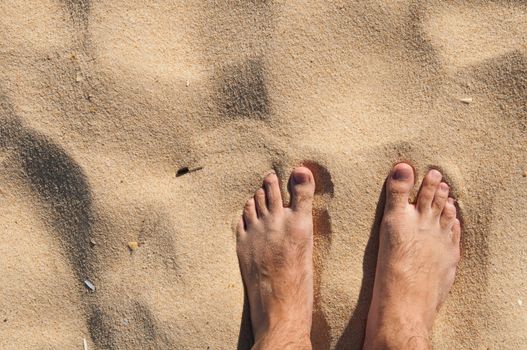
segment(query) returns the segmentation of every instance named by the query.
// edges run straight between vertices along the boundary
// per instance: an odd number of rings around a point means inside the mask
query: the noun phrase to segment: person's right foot
[[[446,298],[453,284],[457,264],[460,258],[460,239],[461,229],[453,199],[448,197],[449,191],[448,184],[441,182],[442,176],[438,170],[430,170],[424,179],[415,204],[409,203],[409,197],[414,185],[414,172],[412,167],[405,163],[398,163],[392,170],[386,182],[386,203],[380,230],[380,240],[373,295],[368,317],[364,349],[429,349],[431,331],[436,314]]]
[[[254,349],[295,349],[302,350],[311,349],[310,336],[313,305],[313,232],[312,205],[315,187],[314,176],[308,168],[298,167],[293,170],[290,181],[291,202],[289,207],[284,207],[277,176],[273,173],[265,176],[263,187],[256,192],[253,198],[248,200],[237,228],[237,250],[243,281],[246,288],[250,306],[251,322],[255,339]]]

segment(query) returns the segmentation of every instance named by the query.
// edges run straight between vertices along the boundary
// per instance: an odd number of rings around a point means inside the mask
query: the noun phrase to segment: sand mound
[[[393,161],[411,160],[422,175],[430,166],[442,168],[458,200],[464,223],[463,259],[452,295],[442,311],[435,330],[434,343],[438,349],[518,349],[527,347],[526,223],[527,172],[527,7],[522,1],[401,1],[397,2],[325,1],[291,2],[262,0],[209,2],[94,0],[5,0],[0,3],[0,341],[1,349],[80,349],[85,338],[90,349],[216,349],[246,348],[251,333],[242,319],[243,295],[232,228],[247,197],[258,188],[263,174],[273,167],[285,183],[291,167],[304,162],[314,171],[318,183],[315,216],[316,237],[317,301],[313,332],[314,349],[359,349],[371,291],[382,184]],[[179,168],[204,168],[176,177]],[[139,248],[131,253],[127,242],[139,242]],[[84,285],[85,279],[96,285],[93,293]]]

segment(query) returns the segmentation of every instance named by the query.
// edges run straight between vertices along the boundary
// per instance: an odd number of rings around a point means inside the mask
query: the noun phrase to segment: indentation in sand
[[[270,112],[270,108],[265,78],[264,66],[262,60],[256,58],[219,68],[217,71],[218,94],[217,99],[218,108],[221,114],[226,117],[251,117],[259,119],[267,117]]]
[[[91,0],[62,0],[70,12],[71,16],[75,19],[77,19],[85,25],[87,24],[89,17],[91,6]]]
[[[428,13],[428,19],[425,24],[425,28],[435,47],[448,67],[459,69],[521,48],[525,51],[527,36],[527,9],[519,2],[482,2],[477,1],[470,3],[466,2],[455,4],[446,4],[435,11]]]

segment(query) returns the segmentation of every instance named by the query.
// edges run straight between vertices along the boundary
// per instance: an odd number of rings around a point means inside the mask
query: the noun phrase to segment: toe
[[[431,169],[427,174],[423,180],[417,199],[416,205],[418,210],[422,212],[425,212],[431,209],[433,200],[439,186],[441,182],[442,176],[440,172],[435,169]]]
[[[414,170],[408,163],[400,163],[395,165],[386,181],[386,205],[385,210],[387,210],[406,207],[408,204],[410,193],[414,185]]]
[[[245,239],[246,235],[246,231],[245,228],[246,224],[245,220],[245,216],[239,220],[236,227],[236,237],[238,242],[241,240]]]
[[[282,209],[283,207],[282,199],[278,179],[275,173],[269,173],[264,179],[263,184],[267,201],[267,205],[270,212],[276,212]]]
[[[452,198],[448,198],[447,202],[441,214],[440,221],[441,226],[442,228],[447,230],[451,230],[454,225],[456,221],[456,208],[454,204],[454,200]]]
[[[308,168],[304,167],[299,167],[294,169],[291,175],[290,181],[291,203],[290,208],[295,211],[311,212],[312,208],[312,204],[315,188],[315,183],[314,178],[312,172]]]
[[[253,224],[258,220],[256,210],[256,206],[254,198],[250,198],[246,203],[244,207],[243,214],[243,219],[247,227]]]
[[[432,209],[434,213],[438,216],[441,214],[447,202],[449,191],[449,187],[446,183],[442,182],[441,182],[435,194],[432,204]]]
[[[254,198],[254,200],[256,204],[256,208],[257,216],[261,217],[267,214],[268,212],[267,206],[266,203],[266,196],[265,192],[263,188],[261,188],[256,191]]]

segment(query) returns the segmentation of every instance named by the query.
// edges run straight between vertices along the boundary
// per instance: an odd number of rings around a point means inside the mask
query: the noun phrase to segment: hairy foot
[[[441,173],[436,170],[430,170],[424,179],[415,204],[409,203],[409,197],[414,185],[414,171],[410,165],[400,162],[392,170],[386,182],[386,203],[380,230],[380,240],[373,295],[368,317],[364,349],[429,349],[431,331],[437,312],[445,300],[453,284],[457,264],[460,258],[460,223],[456,216],[456,209],[453,199],[449,197],[449,186],[443,182]]]
[[[312,203],[315,186],[313,175],[306,167],[295,168],[292,173],[290,181],[291,203],[289,209],[283,206],[278,179],[274,173],[265,176],[263,185],[245,205],[242,218],[237,226],[237,251],[242,276],[248,295],[253,332],[255,337],[254,349],[311,349],[310,337],[313,303],[313,264],[312,260],[313,242]]]

